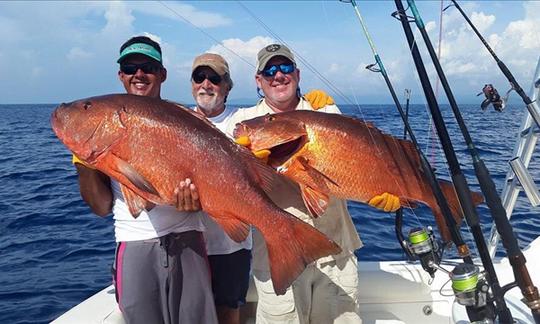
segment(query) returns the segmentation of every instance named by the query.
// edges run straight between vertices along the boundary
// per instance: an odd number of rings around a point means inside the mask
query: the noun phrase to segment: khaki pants
[[[338,323],[361,323],[358,304],[358,266],[356,256],[352,255],[320,265],[310,264],[287,290],[283,296],[277,296],[274,292],[269,272],[265,271],[253,270],[254,278],[258,295],[256,322],[260,324],[273,323],[315,324]]]

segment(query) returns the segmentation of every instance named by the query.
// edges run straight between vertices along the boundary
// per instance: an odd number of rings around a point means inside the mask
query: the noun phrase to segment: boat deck
[[[360,276],[359,284],[360,292],[360,307],[363,324],[398,323],[423,323],[427,324],[454,323],[464,324],[469,322],[464,308],[454,302],[451,285],[448,281],[448,276],[441,271],[437,271],[433,281],[419,264],[400,261],[385,261],[383,262],[359,262]],[[53,324],[96,323],[119,324],[124,322],[115,300],[113,285],[109,286],[70,310],[52,322]],[[517,287],[506,293],[507,304],[518,323],[529,323],[533,322],[530,312],[526,306],[520,301],[521,293]],[[533,241],[524,252],[533,282],[537,285],[540,281],[540,237]],[[243,310],[244,323],[254,323],[257,295],[252,282],[247,298],[248,303]],[[513,279],[512,269],[507,259],[497,260],[495,266],[500,284],[504,285],[510,283]],[[446,269],[451,270],[452,266],[443,265]]]

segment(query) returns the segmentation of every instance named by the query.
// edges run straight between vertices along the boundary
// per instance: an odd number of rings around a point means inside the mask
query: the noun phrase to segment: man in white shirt
[[[115,233],[117,244],[113,273],[117,301],[126,323],[163,323],[167,324],[186,323],[218,323],[212,295],[209,270],[203,237],[204,225],[202,220],[206,215],[193,206],[186,208],[183,202],[179,203],[178,210],[172,206],[156,206],[148,211],[143,211],[136,219],[131,215],[124,199],[118,182],[73,156],[73,161],[77,169],[81,196],[95,214],[105,217],[112,212],[114,216]],[[118,76],[127,93],[137,95],[160,98],[161,84],[166,80],[167,72],[162,63],[162,55],[160,45],[146,36],[138,36],[130,39],[121,46],[120,51]]]
[[[219,324],[240,324],[240,314],[239,307],[246,303],[246,296],[249,284],[252,241],[250,232],[245,241],[238,243],[231,239],[220,226],[208,214],[203,220],[207,229],[205,233],[206,244],[212,279],[212,287]],[[196,102],[195,110],[203,115],[219,129],[224,132],[227,120],[233,109],[227,109],[225,104],[228,95],[233,86],[228,65],[224,58],[217,54],[206,53],[194,58],[191,77],[192,95]]]

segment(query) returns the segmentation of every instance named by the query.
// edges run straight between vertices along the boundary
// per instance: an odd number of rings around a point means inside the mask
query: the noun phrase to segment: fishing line
[[[495,310],[500,321],[506,323],[512,321],[512,316],[505,302],[503,292],[500,285],[480,226],[478,214],[472,200],[470,188],[462,171],[437,102],[432,89],[425,67],[418,49],[415,47],[412,53],[418,72],[421,76],[424,91],[429,100],[431,113],[435,119],[439,137],[442,142],[448,165],[452,173],[452,178],[463,210],[474,237],[481,260],[488,277],[488,282],[493,292],[495,304]],[[443,71],[437,58],[423,22],[413,0],[406,0],[414,16],[414,22],[420,31],[433,63],[454,113],[456,120],[459,125],[473,159],[474,168],[487,202],[498,225],[498,220],[493,211],[503,209],[495,205],[498,198],[498,205],[502,206],[496,192],[492,193],[495,187],[483,162],[479,157],[471,140]],[[400,17],[401,22],[409,43],[411,43],[412,33],[409,24],[411,22]],[[404,12],[401,0],[395,0],[398,12]],[[483,313],[485,306],[474,308]]]
[[[237,2],[252,18],[268,32],[271,36],[281,43],[289,47],[299,61],[303,63],[309,71],[310,71],[320,80],[332,91],[337,94],[338,98],[340,98],[350,105],[355,105],[344,93],[329,80],[312,65],[298,52],[291,47],[287,42],[278,35],[267,25],[241,2],[237,1]]]
[[[351,88],[351,92],[353,96],[353,98],[357,104],[355,107],[358,111],[358,112],[361,117],[362,121],[366,120],[365,116],[362,110],[357,107],[359,107],[358,100],[356,96],[356,92]],[[415,217],[411,220],[415,220],[417,225],[421,226],[423,225],[420,219],[420,218],[414,209],[408,206],[401,206],[404,208],[408,209],[414,216]],[[369,127],[368,126],[367,130],[373,144],[379,155],[382,155],[382,151],[380,147],[375,141],[375,139]],[[395,183],[396,187],[399,188],[402,194],[404,193],[404,189],[398,184],[397,179],[396,177],[392,175],[392,179]]]
[[[225,49],[234,55],[253,68],[255,68],[255,66],[247,60],[225,45],[223,43],[201,28],[194,24],[189,20],[175,10],[168,6],[162,1],[158,1],[158,2],[177,16],[190,25],[196,29]]]
[[[355,107],[360,113],[363,122],[366,122],[366,118],[358,101],[355,94],[357,92],[353,91],[352,92],[356,102],[353,102],[345,96],[341,90],[334,86],[332,82],[325,77],[313,66],[296,51],[294,49],[293,51],[298,59],[312,72],[322,81],[328,86],[336,93],[338,93],[341,98],[346,100],[349,104]],[[268,26],[258,17],[252,12],[243,4],[240,2],[237,3],[249,14],[273,37],[283,44],[287,45],[290,49],[291,47]],[[371,140],[371,141],[378,152],[381,156],[383,152],[377,143],[375,138],[370,127],[366,127]],[[398,182],[396,177],[392,177],[395,183],[397,188],[400,188],[401,192],[404,193],[404,189],[399,186]],[[419,217],[415,214],[415,215],[419,221]]]
[[[404,113],[384,66],[366,26],[355,0],[349,0],[352,5],[359,20],[365,36],[368,42],[379,69],[370,68],[371,71],[380,72],[384,78],[385,82],[397,109],[400,114],[407,131],[408,131],[412,142],[419,156],[421,169],[426,177],[435,197],[450,235],[451,239],[455,244],[460,257],[467,263],[472,263],[469,250],[462,238],[457,227],[457,223],[453,217],[447,201],[444,195],[437,179],[429,163],[420,148],[413,131]],[[395,147],[402,148],[398,138],[392,137],[392,142]],[[400,191],[404,194],[404,189],[398,186],[397,177],[394,176],[393,179]],[[390,143],[382,142],[391,150]]]
[[[536,323],[540,323],[540,295],[537,288],[533,283],[525,263],[526,259],[521,251],[506,214],[506,211],[496,190],[493,180],[483,162],[476,151],[465,126],[460,123],[461,116],[458,109],[453,109],[455,117],[459,124],[473,160],[476,174],[483,192],[486,197],[486,202],[489,208],[497,229],[500,235],[514,274],[515,282],[517,282]],[[512,86],[512,87],[520,96],[526,105],[530,115],[540,128],[540,119],[537,103],[532,101],[523,90],[508,68],[498,57],[455,0],[452,0],[452,2],[484,45]],[[444,86],[445,79],[443,73],[439,73],[442,81]],[[451,102],[453,98],[451,92],[448,96]],[[435,65],[439,72],[438,63],[434,60]],[[421,20],[416,23],[421,23]]]
[[[439,28],[438,43],[438,47],[437,56],[439,60],[441,56],[442,39],[443,32],[443,20],[444,4],[444,0],[440,0]],[[435,140],[430,143],[432,144],[431,149],[431,162],[434,166],[436,163],[437,152],[440,152],[440,147],[441,146],[437,147]],[[438,100],[439,96],[439,90],[440,82],[439,78],[435,77],[436,81],[435,86],[435,96]],[[431,118],[431,122],[430,124],[433,138],[436,138],[436,131],[434,122]],[[439,150],[435,149],[439,148]]]

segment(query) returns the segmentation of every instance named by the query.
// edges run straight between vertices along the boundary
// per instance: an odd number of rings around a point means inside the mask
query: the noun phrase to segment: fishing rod
[[[479,217],[472,201],[471,193],[461,168],[451,141],[427,73],[419,51],[411,28],[409,24],[410,21],[400,0],[394,0],[396,5],[397,11],[391,14],[400,20],[409,45],[409,46],[426,98],[451,174],[451,175],[461,206],[479,252],[480,259],[487,274],[487,280],[494,296],[495,306],[495,310],[499,319],[503,323],[512,323],[512,316],[507,306],[490,256],[485,241],[479,222]],[[469,314],[470,320],[480,320],[491,317],[491,301],[484,304],[486,305],[478,305],[478,310],[477,314]]]
[[[431,58],[436,69],[454,114],[472,158],[474,169],[482,191],[484,195],[497,229],[500,234],[503,245],[507,252],[509,261],[512,266],[515,278],[520,289],[527,302],[526,304],[531,308],[536,323],[540,323],[540,297],[537,289],[533,284],[526,266],[525,267],[526,260],[519,247],[506,213],[505,209],[498,194],[494,183],[484,162],[480,157],[478,152],[475,147],[461,114],[449,85],[428,35],[416,6],[414,0],[406,0],[414,16],[414,20],[423,38]],[[509,72],[505,65],[501,62],[505,69]]]
[[[426,174],[428,181],[443,215],[450,232],[451,238],[456,246],[459,256],[467,263],[473,264],[472,259],[470,255],[470,251],[462,237],[456,222],[451,213],[448,203],[443,194],[432,168],[420,147],[408,120],[408,116],[406,116],[400,103],[381,59],[376,49],[373,41],[367,29],[355,0],[339,0],[343,2],[350,2],[352,5],[359,20],[374,56],[376,64],[372,64],[367,67],[370,71],[379,72],[382,74],[390,93],[404,123],[405,131],[409,133],[411,140],[419,153],[422,170]],[[433,276],[434,270],[427,270],[431,267],[423,264],[430,261],[421,259],[424,269],[429,272]],[[378,70],[374,67],[378,64]],[[409,101],[407,99],[407,107]]]
[[[411,93],[411,89],[405,89],[406,105],[405,114],[405,118],[408,122],[409,112],[409,105]],[[404,130],[403,139],[407,139],[407,130],[405,126]]]
[[[511,84],[511,89],[515,90],[525,103],[528,110],[538,127],[540,127],[540,109],[537,103],[532,101],[526,94],[505,64],[500,60],[492,49],[462,9],[455,0],[451,0],[453,4],[459,11],[478,37],[488,51],[494,59],[502,72]]]

